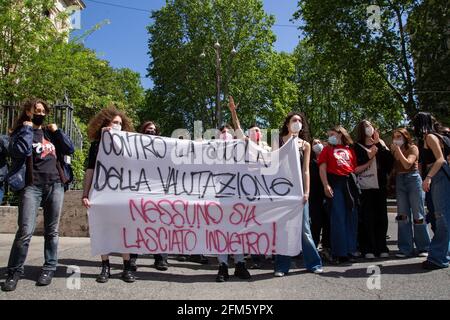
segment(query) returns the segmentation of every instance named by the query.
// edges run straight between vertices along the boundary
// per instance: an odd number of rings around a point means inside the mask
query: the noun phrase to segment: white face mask
[[[302,129],[302,123],[297,121],[297,122],[292,123],[290,128],[292,132],[297,133],[301,131]]]
[[[395,139],[394,138],[393,143],[400,147],[404,145],[404,139],[402,138],[400,139]]]
[[[233,136],[229,133],[228,132],[220,134],[220,137],[218,137],[222,140],[232,140],[233,138]]]
[[[112,129],[113,130],[120,131],[122,130],[122,126],[119,124],[117,124],[113,123],[111,127]]]
[[[365,128],[365,132],[366,136],[371,137],[373,136],[374,132],[374,128],[371,126]]]
[[[323,149],[324,148],[322,144],[315,144],[313,147],[313,151],[317,154],[321,153]]]

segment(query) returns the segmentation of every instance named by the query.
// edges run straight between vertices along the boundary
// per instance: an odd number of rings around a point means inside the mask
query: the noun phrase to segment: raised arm
[[[236,110],[238,106],[235,105],[234,100],[232,96],[229,96],[229,108],[232,118],[233,126],[235,131],[235,135],[240,139],[244,139],[246,137],[245,136],[241,127],[240,122],[238,118]]]

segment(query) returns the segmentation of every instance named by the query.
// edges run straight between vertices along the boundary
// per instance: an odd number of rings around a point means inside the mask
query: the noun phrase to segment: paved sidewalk
[[[370,261],[362,260],[354,264],[324,267],[325,273],[320,276],[306,272],[303,267],[293,269],[289,276],[278,278],[273,277],[272,264],[268,261],[264,270],[250,270],[253,277],[250,281],[238,281],[232,276],[228,283],[214,283],[217,267],[216,259],[211,257],[209,266],[188,262],[180,262],[169,258],[170,269],[163,273],[153,268],[153,257],[144,257],[138,260],[139,268],[137,275],[139,280],[132,284],[123,283],[119,278],[122,266],[121,258],[117,256],[111,258],[113,277],[107,284],[96,283],[95,278],[100,269],[99,258],[90,256],[90,246],[88,238],[60,238],[59,267],[52,284],[47,287],[36,287],[35,283],[40,271],[40,267],[43,262],[43,237],[33,237],[26,263],[25,276],[19,283],[15,292],[0,292],[0,299],[132,299],[218,299],[347,299],[450,299],[450,269],[431,271],[422,270],[420,264],[425,258],[414,258],[403,260],[394,258],[396,250],[396,225],[394,221],[394,215],[390,214],[389,234],[393,237],[389,240],[392,258]],[[0,282],[4,281],[5,268],[13,239],[13,235],[0,234]],[[81,287],[79,290],[67,288],[68,279],[67,266],[76,265],[81,269]],[[367,285],[369,274],[367,268],[372,265],[380,266],[380,289],[369,289]],[[297,259],[296,264],[302,264]],[[376,281],[369,282],[376,285]],[[230,269],[231,274],[235,269]]]

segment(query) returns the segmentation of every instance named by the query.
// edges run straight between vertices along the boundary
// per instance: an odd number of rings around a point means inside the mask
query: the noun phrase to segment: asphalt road
[[[35,285],[43,260],[43,237],[33,237],[29,251],[24,277],[19,283],[15,292],[0,292],[0,299],[43,299],[47,300],[70,299],[172,299],[187,300],[262,299],[285,300],[314,299],[450,299],[450,269],[431,271],[423,270],[420,265],[424,258],[399,259],[395,258],[396,246],[396,225],[394,221],[394,215],[390,214],[389,234],[392,238],[388,241],[391,251],[391,258],[368,261],[363,259],[352,264],[334,266],[325,265],[323,274],[319,275],[308,273],[302,266],[301,260],[295,260],[296,266],[287,277],[274,279],[271,260],[267,260],[263,270],[251,270],[252,277],[251,281],[241,281],[232,276],[227,283],[216,283],[217,261],[211,256],[208,266],[190,262],[180,262],[169,257],[170,269],[164,273],[153,268],[153,258],[145,256],[138,260],[139,268],[137,273],[138,281],[129,285],[119,279],[122,266],[121,258],[117,256],[111,257],[113,277],[107,284],[100,284],[95,281],[96,276],[100,269],[99,257],[91,257],[89,239],[85,238],[60,238],[59,267],[52,284],[47,287],[39,287]],[[0,234],[0,282],[4,281],[4,275],[11,245],[14,235]],[[80,287],[76,289],[76,282],[67,271],[69,266],[77,266],[81,272]]]

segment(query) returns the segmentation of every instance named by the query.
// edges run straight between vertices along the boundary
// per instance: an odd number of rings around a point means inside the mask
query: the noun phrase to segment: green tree
[[[50,20],[45,14],[54,6],[54,1],[50,0],[17,1],[13,0],[1,0],[0,6],[0,100],[13,100],[17,98],[15,86],[23,80],[24,74],[23,66],[28,65],[39,54],[39,50],[55,43],[64,41],[65,35],[58,33]]]
[[[261,0],[169,0],[163,8],[152,13],[153,23],[148,27],[149,35],[149,52],[151,56],[148,72],[154,83],[154,88],[147,93],[145,107],[140,113],[159,122],[165,134],[169,134],[175,128],[192,128],[194,121],[202,120],[204,128],[216,128],[216,70],[214,45],[215,41],[220,41],[222,87],[220,99],[226,122],[230,120],[226,104],[227,96],[231,93],[240,104],[239,112],[243,125],[247,126],[252,122],[257,122],[269,127],[279,127],[279,116],[295,99],[295,91],[284,71],[293,73],[294,67],[287,56],[274,53],[272,49],[275,37],[271,29],[275,17],[265,14]],[[233,48],[237,50],[236,54],[231,53]],[[269,80],[272,76],[276,78],[273,82]]]
[[[391,90],[391,95],[397,99],[404,111],[410,118],[419,110],[419,106],[416,93],[417,86],[415,73],[413,67],[414,56],[411,47],[411,35],[408,31],[408,19],[421,5],[423,1],[403,0],[384,0],[371,2],[380,7],[380,27],[373,31],[367,12],[368,1],[351,1],[339,0],[333,1],[303,0],[299,2],[299,10],[294,14],[295,19],[305,22],[301,28],[321,57],[335,74],[340,73],[344,75],[353,92],[369,91],[381,81]],[[433,16],[441,14],[432,8],[434,1],[428,1],[428,8]],[[426,41],[420,39],[421,44],[426,46]]]
[[[333,65],[314,47],[308,39],[303,39],[294,51],[296,70],[296,82],[298,89],[298,108],[306,113],[309,121],[312,137],[323,137],[328,129],[337,124],[341,124],[349,130],[353,129],[360,120],[367,119],[371,121],[384,131],[389,131],[396,127],[402,118],[400,103],[393,97],[387,85],[379,80],[378,76],[368,69],[359,79],[362,83],[353,83],[354,78],[343,72],[336,72]]]

